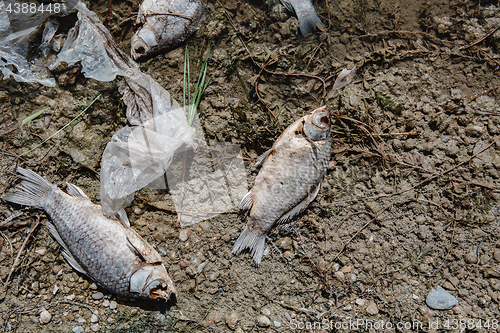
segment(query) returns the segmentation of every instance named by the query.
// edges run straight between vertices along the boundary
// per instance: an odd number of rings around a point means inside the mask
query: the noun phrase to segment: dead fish
[[[326,174],[331,152],[331,134],[330,113],[325,107],[321,107],[296,121],[287,128],[269,150],[259,157],[256,165],[263,165],[255,180],[253,188],[245,195],[240,204],[240,210],[250,210],[249,218],[247,223],[235,244],[232,253],[237,254],[245,249],[249,248],[255,262],[260,265],[264,250],[265,238],[270,229],[277,224],[287,222],[302,211],[314,200],[318,193],[323,179]]]
[[[157,251],[129,226],[115,219],[111,219],[103,215],[101,206],[92,203],[82,190],[73,184],[67,183],[67,194],[34,172],[18,167],[18,176],[22,181],[21,185],[12,192],[7,194],[4,200],[22,205],[44,209],[50,216],[53,223],[47,223],[48,228],[52,235],[62,247],[62,254],[71,266],[77,271],[90,277],[99,285],[112,292],[125,297],[168,300],[176,295],[176,291]]]
[[[142,27],[133,35],[131,42],[131,56],[136,60],[154,55],[163,50],[171,49],[184,41],[191,35],[198,30],[205,18],[205,5],[202,0],[145,0],[140,6],[136,23]]]
[[[300,24],[300,29],[303,36],[306,37],[313,29],[319,25],[323,24],[318,16],[313,4],[312,0],[281,0],[281,2],[287,9],[296,14],[299,20]]]

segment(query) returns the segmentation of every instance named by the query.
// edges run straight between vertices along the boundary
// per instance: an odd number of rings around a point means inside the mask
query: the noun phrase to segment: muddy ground
[[[253,160],[267,149],[289,123],[324,103],[334,113],[332,164],[316,201],[292,223],[275,228],[266,241],[268,251],[258,269],[247,252],[235,257],[230,252],[247,218],[236,211],[218,215],[192,227],[188,241],[180,241],[176,214],[165,204],[169,199],[168,191],[141,190],[128,210],[132,226],[159,250],[179,294],[175,305],[121,299],[94,285],[64,262],[60,248],[43,225],[49,218],[42,212],[0,202],[0,276],[3,290],[0,299],[0,330],[10,332],[286,332],[316,325],[315,332],[329,331],[330,326],[317,327],[324,320],[337,331],[464,331],[499,332],[500,272],[500,206],[498,200],[500,185],[500,31],[486,35],[500,26],[500,8],[495,1],[436,1],[358,0],[318,1],[315,5],[325,27],[306,38],[300,37],[298,20],[277,2],[222,0],[208,3],[208,15],[203,27],[188,41],[194,77],[209,45],[213,43],[207,75],[213,77],[199,108],[200,117],[207,141],[232,142],[242,148],[250,187],[256,175]],[[0,193],[2,197],[16,182],[12,174],[16,165],[30,168],[62,187],[67,180],[81,187],[98,203],[100,159],[105,146],[114,132],[126,125],[125,109],[117,89],[119,79],[108,83],[86,80],[77,65],[52,71],[58,86],[52,88],[6,80],[0,81]],[[141,66],[180,102],[182,97],[184,46],[146,61]],[[117,43],[128,53],[133,21],[123,19],[136,9],[139,1],[112,1],[110,14],[108,1],[93,2],[90,6],[112,30]],[[430,289],[440,285],[459,300],[457,307],[444,311],[430,309],[425,301]],[[335,93],[330,89],[341,68],[359,68],[353,83]],[[43,146],[21,156],[69,122],[99,94],[103,95],[85,114]],[[22,119],[48,106],[38,118],[21,127]],[[265,315],[270,319],[270,327],[258,327],[258,318]],[[195,274],[201,263],[207,264],[201,273]],[[18,217],[5,224],[6,218],[21,213]]]

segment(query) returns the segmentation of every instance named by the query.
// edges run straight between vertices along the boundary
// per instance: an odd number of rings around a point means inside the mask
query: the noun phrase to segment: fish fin
[[[75,185],[70,183],[66,183],[67,187],[67,193],[72,196],[75,197],[79,197],[88,198],[88,196],[84,193],[82,189]]]
[[[124,208],[121,208],[115,215],[115,217],[126,227],[130,227],[130,223],[126,212]]]
[[[303,36],[305,37],[315,28],[319,25],[322,25],[322,23],[316,12],[314,8],[311,3],[312,11],[309,11],[309,14],[305,16],[302,15],[301,16],[299,12],[297,16],[298,17],[300,24],[300,29]]]
[[[265,247],[265,235],[261,236],[252,231],[248,230],[248,226],[245,227],[236,241],[232,253],[234,254],[238,254],[245,249],[250,249],[253,258],[258,267],[260,266],[262,257],[264,253]]]
[[[59,233],[56,228],[52,223],[46,221],[46,225],[50,233],[63,249],[62,250],[62,254],[63,256],[70,265],[77,271],[83,274],[88,275],[88,274],[80,265],[72,255],[69,249],[62,239]]]
[[[253,204],[253,202],[251,196],[252,192],[250,190],[243,198],[240,203],[239,206],[240,210],[245,211],[250,210]]]
[[[266,158],[272,153],[273,149],[271,148],[262,154],[258,157],[256,163],[255,162],[255,167],[257,167],[263,164]]]
[[[7,194],[4,198],[4,200],[18,204],[28,206],[39,208],[44,208],[40,205],[40,201],[45,194],[53,185],[41,176],[30,170],[19,167],[15,170],[18,172],[17,177],[22,180],[21,185],[17,187],[14,191]]]
[[[289,3],[285,1],[281,0],[281,4],[285,7],[290,11],[294,13],[295,13],[295,11],[291,3]]]
[[[139,257],[142,262],[149,264],[155,264],[162,263],[162,260],[160,256],[156,256],[155,257],[154,252],[150,252],[146,251],[149,250],[143,246],[139,246],[145,244],[134,244],[132,239],[130,237],[126,236],[126,238],[129,244],[129,246],[134,254]]]
[[[79,272],[88,276],[90,275],[87,273],[70,253],[64,250],[63,249],[62,254],[65,259],[70,265],[72,268]]]
[[[316,187],[314,191],[313,191],[301,202],[287,213],[282,216],[276,223],[279,224],[288,222],[301,212],[308,207],[310,203],[314,200],[319,192],[321,184],[321,181]]]

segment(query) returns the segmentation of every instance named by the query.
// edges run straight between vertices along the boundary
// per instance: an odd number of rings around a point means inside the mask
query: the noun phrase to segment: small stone
[[[351,274],[350,277],[351,282],[353,282],[353,283],[357,281],[357,276],[355,274]]]
[[[335,272],[339,270],[340,269],[340,265],[337,263],[336,262],[333,266],[333,268]]]
[[[291,252],[287,250],[287,251],[284,252],[283,255],[286,259],[291,259],[292,255],[292,254]]]
[[[90,321],[92,323],[97,323],[99,320],[98,316],[94,314],[92,314]]]
[[[363,300],[365,299],[358,298],[358,300],[357,298],[355,302],[358,306],[363,307],[367,302],[367,300]]]
[[[34,252],[38,254],[44,256],[47,251],[47,249],[45,248],[36,248]]]
[[[230,329],[235,330],[236,328],[237,323],[239,320],[239,316],[238,312],[234,311],[225,317],[226,323]]]
[[[184,229],[179,232],[179,239],[183,242],[187,241],[191,234],[191,229]]]
[[[183,260],[181,260],[180,264],[181,268],[184,268],[188,266],[189,264],[187,261]]]
[[[134,210],[134,214],[139,215],[143,212],[142,211],[139,207],[135,207]]]
[[[451,282],[447,281],[443,283],[443,288],[447,290],[451,290],[453,291],[457,289],[455,287]]]
[[[262,314],[268,317],[272,316],[271,315],[271,313],[267,308],[263,308],[261,311]]]
[[[341,272],[345,274],[346,273],[350,273],[352,269],[352,267],[348,265],[345,266],[340,269]]]
[[[90,285],[89,281],[85,280],[84,280],[82,284],[82,289],[84,289],[84,290],[88,289]]]
[[[500,250],[497,250],[493,252],[493,257],[495,261],[499,262],[500,260]]]
[[[101,300],[103,297],[104,296],[102,292],[99,292],[92,294],[92,298],[95,300]]]
[[[277,243],[278,247],[282,249],[283,250],[292,250],[292,239],[289,237],[284,237],[280,239],[279,239]]]
[[[370,315],[374,315],[378,314],[379,311],[377,306],[375,302],[371,301],[368,306],[367,305],[366,312]]]
[[[435,290],[433,287],[429,293],[426,300],[426,304],[432,309],[437,310],[447,310],[452,308],[458,304],[458,300],[448,292],[439,285]]]
[[[242,329],[238,326],[235,331],[235,333],[244,333],[243,329]]]
[[[195,270],[190,266],[189,265],[186,269],[186,273],[191,277],[195,276],[196,274]]]
[[[97,290],[97,285],[95,283],[91,283],[93,284],[90,284],[89,288],[93,290]]]
[[[78,317],[78,322],[79,324],[83,324],[87,322],[85,319],[80,317],[79,319]]]
[[[98,324],[93,324],[95,325],[91,325],[90,328],[93,332],[98,332],[100,329],[100,325]]]
[[[40,322],[41,324],[45,324],[49,323],[52,317],[52,316],[47,310],[43,309],[40,314]]]
[[[281,327],[281,322],[275,321],[273,321],[274,326],[277,328]]]
[[[470,264],[474,264],[478,261],[476,252],[470,252],[464,256],[465,261]]]
[[[66,296],[66,300],[71,301],[73,301],[75,299],[75,295],[73,294]]]
[[[204,221],[200,223],[199,226],[205,233],[207,233],[211,231],[211,223],[207,221]]]
[[[338,271],[334,273],[336,274],[335,275],[340,281],[344,281],[344,279],[345,277],[343,272],[339,271]]]
[[[269,327],[271,324],[270,319],[267,317],[263,315],[263,316],[258,317],[257,321],[257,325],[260,327]]]
[[[113,310],[117,308],[117,302],[115,301],[111,301],[109,307],[112,311]]]
[[[83,327],[81,326],[75,326],[77,327],[73,327],[72,332],[75,333],[83,333],[85,331]]]
[[[418,296],[414,294],[412,294],[412,298],[417,301],[420,299],[419,296]]]
[[[352,310],[352,306],[350,304],[346,306],[342,309],[345,311],[351,311]]]

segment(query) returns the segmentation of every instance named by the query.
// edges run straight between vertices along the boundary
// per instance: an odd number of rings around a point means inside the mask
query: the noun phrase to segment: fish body
[[[205,17],[205,11],[206,7],[202,0],[145,0],[140,6],[136,24],[141,26],[137,32],[133,35],[131,42],[131,56],[136,60],[154,55],[164,50],[171,49],[184,41],[192,34],[199,29]]]
[[[287,222],[306,208],[318,194],[322,181],[326,174],[331,154],[331,134],[330,115],[324,106],[296,121],[287,128],[269,150],[258,159],[257,165],[263,165],[255,180],[254,186],[242,200],[240,204],[240,210],[250,210],[248,222],[236,242],[232,254],[237,254],[246,248],[250,249],[255,262],[260,265],[264,250],[265,238],[270,229],[276,224]]]
[[[115,219],[111,219],[103,215],[101,207],[91,202],[81,189],[74,185],[67,183],[68,194],[32,171],[17,167],[18,177],[22,179],[22,185],[6,195],[4,200],[19,204],[44,209],[50,216],[53,223],[47,223],[50,232],[62,247],[62,254],[72,267],[81,273],[89,276],[99,285],[119,295],[127,297],[168,300],[177,293],[157,251],[129,226]]]
[[[289,10],[295,13],[299,20],[301,33],[305,38],[318,24],[321,25],[323,24],[318,16],[313,4],[312,0],[281,0],[281,3]]]

